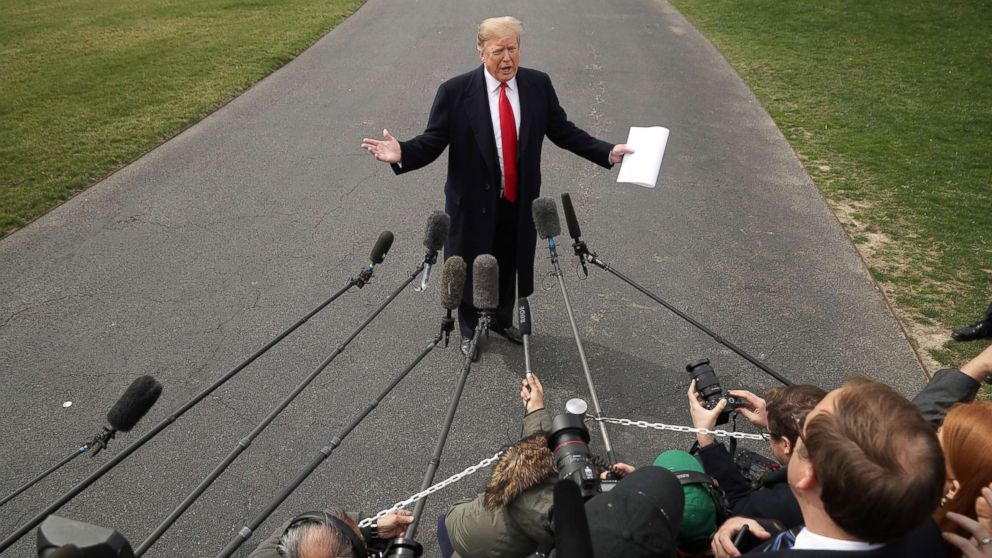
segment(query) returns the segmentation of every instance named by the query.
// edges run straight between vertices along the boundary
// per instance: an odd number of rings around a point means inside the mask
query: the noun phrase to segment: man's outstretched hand
[[[635,150],[624,144],[617,144],[611,150],[609,159],[611,164],[616,164],[621,163],[625,154],[633,154]]]
[[[401,160],[401,148],[397,139],[389,133],[387,129],[383,129],[383,141],[368,138],[364,138],[361,147],[368,152],[378,160],[388,163],[399,163]]]

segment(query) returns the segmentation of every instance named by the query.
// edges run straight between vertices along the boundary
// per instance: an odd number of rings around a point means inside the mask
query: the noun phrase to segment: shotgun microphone
[[[427,250],[424,261],[425,265],[422,279],[420,285],[414,290],[421,291],[426,290],[431,273],[432,267],[437,261],[438,252],[443,248],[447,239],[450,228],[450,217],[445,213],[440,211],[436,211],[429,216],[425,232],[424,245]]]
[[[561,196],[563,210],[564,212],[569,235],[573,240],[573,248],[580,261],[584,275],[588,277],[588,270],[584,255],[588,251],[585,244],[581,239],[581,231],[570,197],[569,193],[563,193]]]
[[[381,233],[372,249],[370,256],[370,262],[367,268],[360,273],[357,279],[354,280],[354,284],[360,289],[370,282],[374,271],[375,265],[383,263],[384,258],[390,249],[394,239],[393,233],[387,230]]]
[[[461,304],[464,294],[464,289],[467,278],[467,267],[463,258],[459,256],[452,256],[445,261],[442,270],[439,288],[439,296],[441,305],[446,311],[446,315],[443,319],[442,328],[445,334],[445,346],[447,346],[454,323],[452,312]]]
[[[160,397],[162,390],[162,385],[151,376],[146,375],[135,379],[108,412],[106,416],[110,428],[104,427],[103,432],[95,437],[91,445],[95,447],[91,456],[95,457],[102,449],[106,449],[109,441],[114,438],[117,432],[128,432],[140,421]]]

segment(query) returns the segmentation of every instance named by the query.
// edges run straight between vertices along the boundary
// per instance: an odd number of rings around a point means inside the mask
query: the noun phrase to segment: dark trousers
[[[517,269],[517,237],[520,203],[511,203],[501,197],[497,202],[496,230],[490,253],[496,258],[499,268],[499,304],[495,314],[495,328],[503,328],[512,326],[517,283],[516,279]],[[479,318],[478,312],[471,303],[472,297],[469,291],[458,308],[459,326],[462,336],[466,338],[472,337]],[[472,262],[466,262],[471,268]]]

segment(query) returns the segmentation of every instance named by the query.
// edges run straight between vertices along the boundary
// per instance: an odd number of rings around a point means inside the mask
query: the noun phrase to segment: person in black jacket
[[[748,391],[732,390],[730,394],[747,403],[748,407],[736,409],[739,414],[764,431],[772,453],[781,467],[763,476],[760,486],[755,489],[741,473],[724,445],[716,442],[712,435],[696,434],[700,450],[698,455],[705,472],[716,480],[727,496],[730,512],[734,515],[778,520],[787,528],[802,524],[802,517],[798,502],[788,486],[785,467],[794,451],[799,434],[797,420],[801,421],[827,393],[823,389],[808,385],[793,385],[769,389],[765,400]],[[688,395],[693,425],[698,428],[714,429],[718,416],[725,406],[727,400],[723,400],[713,410],[703,408],[696,390],[694,380],[690,385]]]

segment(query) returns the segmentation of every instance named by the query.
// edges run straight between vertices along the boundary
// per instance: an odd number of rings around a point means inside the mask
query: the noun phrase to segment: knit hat
[[[687,484],[682,487],[684,492],[685,502],[682,521],[677,540],[679,547],[692,546],[701,541],[708,541],[711,535],[715,532],[717,525],[717,514],[716,507],[710,494],[704,487],[697,484]],[[663,453],[655,459],[654,465],[665,468],[675,473],[682,471],[691,471],[703,473],[704,469],[697,459],[685,451],[677,450],[671,450]]]

